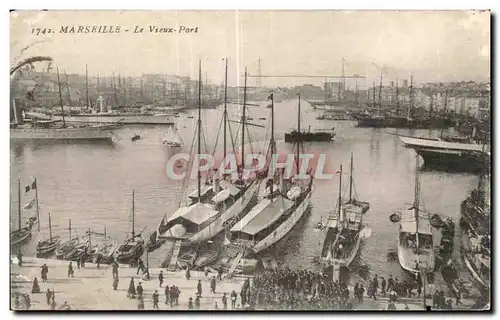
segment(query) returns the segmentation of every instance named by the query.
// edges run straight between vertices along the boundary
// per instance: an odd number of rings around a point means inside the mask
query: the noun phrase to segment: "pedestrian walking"
[[[188,303],[188,310],[192,310],[194,309],[193,305],[193,301],[192,297],[190,297]]]

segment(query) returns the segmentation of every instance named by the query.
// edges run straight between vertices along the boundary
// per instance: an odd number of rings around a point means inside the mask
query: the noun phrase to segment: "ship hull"
[[[24,140],[63,141],[74,141],[78,140],[85,141],[105,141],[112,142],[113,133],[109,130],[112,128],[106,127],[101,128],[93,127],[85,127],[81,128],[51,128],[47,129],[43,128],[10,128],[10,140]]]
[[[455,171],[474,172],[478,172],[483,171],[487,168],[485,156],[475,152],[467,152],[440,150],[416,150],[417,153],[424,159],[424,167],[440,169],[447,169]]]
[[[452,121],[448,119],[416,119],[408,120],[407,118],[399,117],[361,117],[357,116],[356,119],[358,127],[365,127],[388,128],[396,128],[417,129],[421,129],[436,128],[436,129],[452,127],[454,125]]]
[[[11,246],[19,245],[27,241],[31,238],[32,233],[30,227],[24,227],[11,233],[11,241],[10,239]]]
[[[333,134],[326,132],[321,132],[319,133],[300,133],[302,134],[294,133],[286,133],[285,136],[285,142],[289,143],[304,142],[315,142],[313,141],[322,142],[327,142],[332,140],[333,138]]]
[[[117,123],[122,124],[139,125],[137,124],[150,125],[174,125],[173,119],[169,116],[140,115],[90,115],[83,114],[81,115],[75,115],[65,116],[65,121],[72,123],[84,123],[107,124],[113,124]],[[53,116],[52,119],[57,120],[62,120],[62,116]]]
[[[256,198],[260,185],[260,181],[254,181],[237,201],[226,210],[220,216],[207,226],[187,239],[182,244],[183,246],[187,246],[206,241],[211,239],[223,231],[226,227],[227,221],[238,218],[243,213],[248,210],[252,202]]]
[[[359,256],[360,249],[362,244],[362,240],[361,239],[359,231],[355,236],[354,242],[354,246],[345,259],[336,259],[332,261],[332,265],[327,266],[323,268],[323,272],[333,281],[341,281],[341,269],[344,268],[349,269],[354,260]],[[326,262],[327,257],[322,255],[322,261]],[[328,243],[327,239],[325,239],[324,244]],[[323,252],[326,250],[323,248]],[[337,235],[335,233],[333,236]]]
[[[277,229],[262,240],[257,243],[252,249],[253,253],[258,253],[270,247],[276,243],[284,237],[297,223],[308,209],[310,205],[311,199],[311,195],[312,191],[309,191],[301,203],[290,215]]]

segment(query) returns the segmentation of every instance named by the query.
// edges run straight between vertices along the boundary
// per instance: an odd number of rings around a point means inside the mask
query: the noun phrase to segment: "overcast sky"
[[[257,60],[261,58],[261,74],[341,75],[343,57],[345,57],[345,74],[359,74],[367,77],[366,83],[371,84],[375,77],[380,77],[380,66],[385,66],[384,82],[414,75],[416,82],[457,81],[465,80],[488,81],[490,74],[490,12],[436,11],[350,11],[144,11],[140,12],[86,11],[80,12],[55,11],[51,12],[11,12],[11,64],[31,55],[51,55],[60,69],[72,73],[85,73],[85,64],[88,64],[89,74],[110,75],[114,72],[134,76],[144,73],[167,73],[197,77],[198,59],[202,60],[203,79],[206,72],[211,83],[222,83],[224,74],[224,57],[229,57],[229,85],[241,84],[245,65],[251,74],[257,74]],[[118,34],[59,34],[62,25],[96,25],[121,26],[122,32]],[[180,26],[198,27],[198,34],[156,34],[148,32],[149,26],[159,26],[179,30]],[[325,79],[282,79],[265,78],[262,83],[269,86],[305,83],[321,84]],[[51,28],[55,33],[48,35],[31,35],[32,28]],[[131,33],[135,26],[144,27],[144,34]],[[249,79],[249,85],[255,85],[255,79]],[[22,48],[33,45],[23,53]]]

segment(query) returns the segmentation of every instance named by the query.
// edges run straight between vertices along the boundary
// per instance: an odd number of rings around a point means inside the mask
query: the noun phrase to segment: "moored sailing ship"
[[[10,130],[10,139],[23,140],[71,141],[81,140],[88,141],[112,141],[113,135],[112,130],[118,127],[112,125],[86,125],[80,126],[72,125],[68,125],[63,114],[61,121],[55,120],[44,120],[33,118],[29,124],[24,117],[22,110],[13,99],[12,106],[13,109]],[[63,112],[63,104],[61,90],[61,86],[59,78],[59,72],[57,72],[58,80],[60,107]]]
[[[245,181],[241,175],[234,183],[227,174],[220,177],[216,171],[212,179],[212,185],[206,185],[202,188],[201,175],[199,171],[197,191],[190,195],[190,205],[179,207],[167,221],[159,236],[160,239],[182,240],[182,246],[196,245],[195,252],[200,244],[211,239],[225,229],[227,223],[232,220],[238,220],[241,214],[246,213],[256,195],[261,181],[254,179]],[[244,159],[245,129],[246,89],[244,89],[243,115],[241,121],[243,125],[242,134],[242,159]],[[198,111],[198,123],[197,127],[198,137],[198,154],[201,154],[201,132],[202,128],[201,117],[201,102]],[[224,118],[224,141],[226,134],[227,110],[225,106]],[[225,140],[224,142],[224,159],[226,155]],[[199,94],[201,98],[201,84]]]
[[[135,233],[135,191],[133,191],[132,196],[132,232],[131,237],[126,240],[115,252],[115,257],[118,262],[127,263],[139,258],[143,254],[144,250],[144,240],[142,237],[142,232],[138,234]]]
[[[490,236],[491,228],[490,224],[491,220],[489,199],[490,195],[488,194],[486,186],[488,184],[484,181],[484,177],[482,174],[479,179],[478,187],[471,192],[467,199],[462,202],[461,207],[461,217],[460,221],[461,233],[461,241],[460,250],[462,259],[474,282],[483,294],[489,294],[491,286],[491,238]]]
[[[363,215],[368,211],[370,206],[368,202],[358,201],[353,195],[353,178],[352,174],[353,168],[353,159],[351,153],[351,167],[349,187],[349,197],[347,201],[342,201],[342,166],[340,167],[339,190],[337,209],[331,215],[326,223],[327,231],[323,245],[321,256],[321,260],[325,274],[334,281],[339,281],[341,268],[349,268],[353,261],[354,261],[360,250],[362,240],[370,236],[370,231],[363,223]]]
[[[291,230],[310,207],[311,195],[313,188],[313,177],[308,173],[305,179],[301,179],[297,176],[292,177],[285,182],[283,174],[279,174],[279,186],[274,185],[275,176],[271,172],[264,188],[264,193],[259,202],[255,207],[229,230],[229,241],[234,244],[243,248],[253,253],[258,253],[270,247],[280,240]],[[272,155],[275,154],[274,128],[274,105],[273,96],[271,93],[271,132],[270,151]],[[301,147],[300,140],[296,145],[296,155],[295,160],[297,175],[300,174],[299,158]]]
[[[425,274],[433,273],[435,266],[435,255],[433,245],[433,236],[431,222],[429,214],[420,208],[420,177],[418,155],[416,159],[414,200],[411,208],[400,210],[390,216],[390,220],[395,223],[399,223],[398,240],[398,259],[401,266],[404,270],[416,276],[420,275],[423,269]]]

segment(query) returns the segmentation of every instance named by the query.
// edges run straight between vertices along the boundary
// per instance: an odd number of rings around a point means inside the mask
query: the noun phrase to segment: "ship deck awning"
[[[202,197],[206,195],[209,191],[213,189],[213,186],[211,185],[205,185],[201,187],[200,194]],[[190,198],[194,198],[194,199],[198,198],[198,191],[196,188],[189,196]]]
[[[406,146],[414,148],[427,148],[449,150],[462,151],[485,152],[482,145],[476,144],[468,144],[462,143],[450,142],[439,140],[432,140],[416,138],[400,136],[399,137]]]
[[[230,231],[233,232],[242,232],[252,236],[268,227],[278,220],[288,206],[289,201],[281,197],[277,197],[272,200],[266,198],[254,207],[240,222],[236,223]]]
[[[401,227],[400,232],[403,232],[413,234],[417,233],[417,224],[414,215],[414,210],[412,209],[410,210],[404,210],[401,214],[401,220],[400,225]],[[418,227],[418,234],[425,234],[432,235],[432,231],[430,223],[430,220],[425,217],[421,216],[419,220]]]
[[[185,207],[181,207],[177,209],[174,213],[168,220],[171,221],[180,218],[187,220],[195,224],[200,225],[204,222],[208,220],[217,214],[217,212],[211,205],[198,202],[198,203]]]

